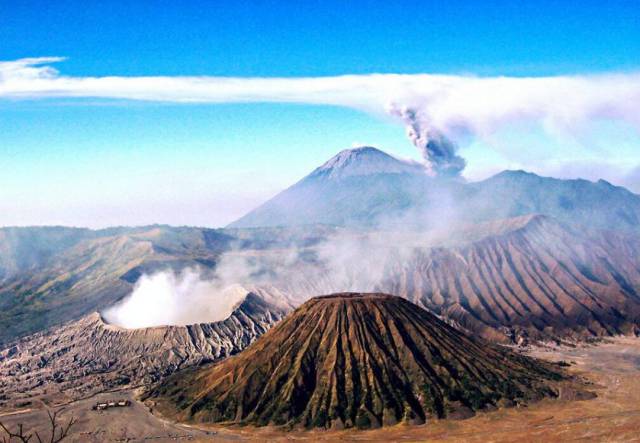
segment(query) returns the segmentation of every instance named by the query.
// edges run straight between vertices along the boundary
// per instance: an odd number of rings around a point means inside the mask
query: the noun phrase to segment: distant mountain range
[[[485,338],[502,341],[506,339],[520,343],[552,337],[579,338],[604,335],[635,334],[640,333],[640,235],[598,230],[586,231],[545,216],[525,216],[472,226],[464,230],[448,232],[452,239],[440,246],[417,248],[411,254],[390,262],[379,288],[384,291],[403,296]]]
[[[640,231],[640,196],[602,180],[594,183],[586,180],[564,180],[542,177],[522,171],[505,171],[483,181],[467,183],[459,179],[431,178],[420,164],[397,159],[373,147],[362,147],[341,152],[300,181],[230,225],[235,228],[307,225],[319,223],[343,226],[424,229],[454,224],[480,222],[533,214],[544,214],[565,222],[606,229]]]
[[[179,271],[188,267],[201,269],[206,272],[216,267],[222,255],[230,251],[292,250],[305,245],[313,245],[333,230],[323,227],[312,229],[258,229],[243,231],[184,227],[148,226],[136,228],[118,228],[99,230],[57,227],[0,228],[0,343],[62,323],[111,306],[130,293],[141,275],[167,270]]]
[[[316,295],[346,291],[380,291],[404,297],[470,331],[493,340],[520,342],[535,339],[633,333],[640,327],[640,239],[640,196],[608,183],[544,178],[521,171],[507,171],[479,183],[435,179],[426,175],[420,163],[402,161],[371,147],[343,151],[299,182],[225,229],[155,226],[96,230],[58,227],[0,228],[0,344],[110,307],[129,294],[142,274],[199,267],[204,277],[252,286],[295,306]]]

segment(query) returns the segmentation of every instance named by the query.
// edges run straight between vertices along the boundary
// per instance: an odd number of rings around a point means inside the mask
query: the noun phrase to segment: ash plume
[[[161,76],[111,76],[97,77],[64,75],[50,65],[63,61],[60,57],[38,57],[0,62],[0,100],[42,99],[67,97],[76,98],[118,99],[155,102],[196,103],[298,103],[347,107],[379,116],[389,115],[388,103],[396,104],[393,114],[403,122],[411,139],[421,152],[430,172],[435,175],[457,175],[465,168],[465,161],[457,154],[456,144],[463,143],[462,136],[491,143],[495,135],[514,126],[539,127],[546,135],[556,139],[568,136],[579,139],[585,149],[595,148],[591,135],[596,122],[613,122],[629,126],[640,132],[640,72],[524,77],[423,74],[375,74],[326,77],[271,78]],[[502,154],[514,160],[522,159],[522,153],[516,148],[508,147]],[[598,154],[605,160],[615,151],[615,147],[604,147]]]
[[[407,135],[416,148],[419,150],[424,161],[429,174],[435,176],[458,176],[465,167],[467,162],[464,159],[456,154],[457,146],[453,141],[449,139],[441,132],[430,125],[426,118],[420,116],[419,112],[413,109],[406,107],[401,108],[395,105],[391,105],[389,109],[390,114],[398,117],[405,123]]]

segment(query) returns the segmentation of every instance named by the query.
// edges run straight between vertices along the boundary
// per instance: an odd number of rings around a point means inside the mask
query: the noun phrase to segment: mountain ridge
[[[481,181],[467,182],[457,178],[430,177],[419,163],[399,160],[375,148],[367,147],[359,150],[344,150],[300,180],[274,197],[227,226],[233,228],[309,225],[319,223],[341,226],[375,227],[404,226],[429,228],[447,218],[454,223],[477,222],[536,213],[552,216],[562,221],[609,229],[621,229],[640,232],[640,196],[622,187],[613,185],[603,180],[593,182],[582,179],[557,179],[519,170],[505,170]]]
[[[163,414],[179,420],[260,426],[273,425],[291,428],[371,428],[394,425],[400,422],[419,424],[438,418],[466,418],[478,411],[524,403],[558,395],[552,383],[566,378],[557,367],[473,339],[444,323],[431,314],[402,298],[384,294],[341,293],[313,298],[295,310],[242,353],[218,364],[168,379],[148,394],[148,398]]]
[[[379,173],[399,173],[426,174],[426,169],[422,164],[412,161],[399,159],[383,151],[371,146],[361,146],[361,147],[346,149],[340,152],[309,174],[309,178],[321,176],[328,179],[343,178],[347,176],[360,175],[367,175]]]
[[[86,241],[66,250],[37,272],[26,270],[0,284],[0,323],[9,326],[0,330],[0,343],[81,317],[94,310],[109,307],[130,293],[139,277],[161,271],[179,272],[188,267],[201,269],[203,278],[210,278],[221,260],[250,264],[251,274],[244,283],[254,291],[264,286],[264,294],[286,299],[291,294],[309,297],[319,294],[349,290],[390,292],[402,296],[475,333],[492,340],[512,342],[579,338],[635,332],[640,326],[640,277],[636,260],[640,253],[640,239],[635,234],[574,226],[544,215],[527,215],[425,232],[409,230],[373,231],[325,226],[210,230],[160,228]],[[304,298],[289,301],[301,303]]]

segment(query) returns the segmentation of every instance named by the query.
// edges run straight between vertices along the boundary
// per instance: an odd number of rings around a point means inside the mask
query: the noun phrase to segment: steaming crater
[[[185,326],[203,323],[211,323],[226,320],[246,297],[249,291],[239,284],[224,285],[217,281],[203,279],[197,270],[187,269],[178,274],[169,270],[141,276],[137,282],[132,293],[116,305],[102,312],[103,320],[109,324],[129,329],[135,329],[162,326]]]
[[[108,323],[96,312],[46,331],[22,338],[13,346],[0,350],[0,392],[6,393],[9,402],[21,402],[44,393],[59,393],[66,398],[75,399],[87,398],[95,393],[152,384],[181,369],[207,362],[214,362],[239,352],[268,330],[288,312],[288,308],[274,305],[260,295],[250,292],[230,315],[223,321],[181,326],[159,326],[140,329],[129,329]],[[23,376],[16,377],[16,367]],[[56,382],[52,383],[53,373],[56,378]]]

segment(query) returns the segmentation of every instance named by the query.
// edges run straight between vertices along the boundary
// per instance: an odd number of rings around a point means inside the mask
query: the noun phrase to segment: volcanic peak
[[[316,178],[320,177],[331,178],[343,178],[353,176],[361,176],[377,174],[399,174],[403,173],[416,174],[427,174],[424,166],[416,162],[396,158],[376,148],[367,146],[343,150],[312,172],[308,178]]]
[[[402,298],[383,294],[359,294],[345,293],[313,298],[298,308],[243,352],[216,365],[171,378],[150,393],[160,411],[181,420],[230,424],[271,425],[306,428],[369,428],[390,425],[400,422],[419,423],[440,417],[461,418],[472,416],[475,411],[516,404],[557,395],[551,383],[564,377],[550,365],[471,338],[444,323],[435,316]]]

